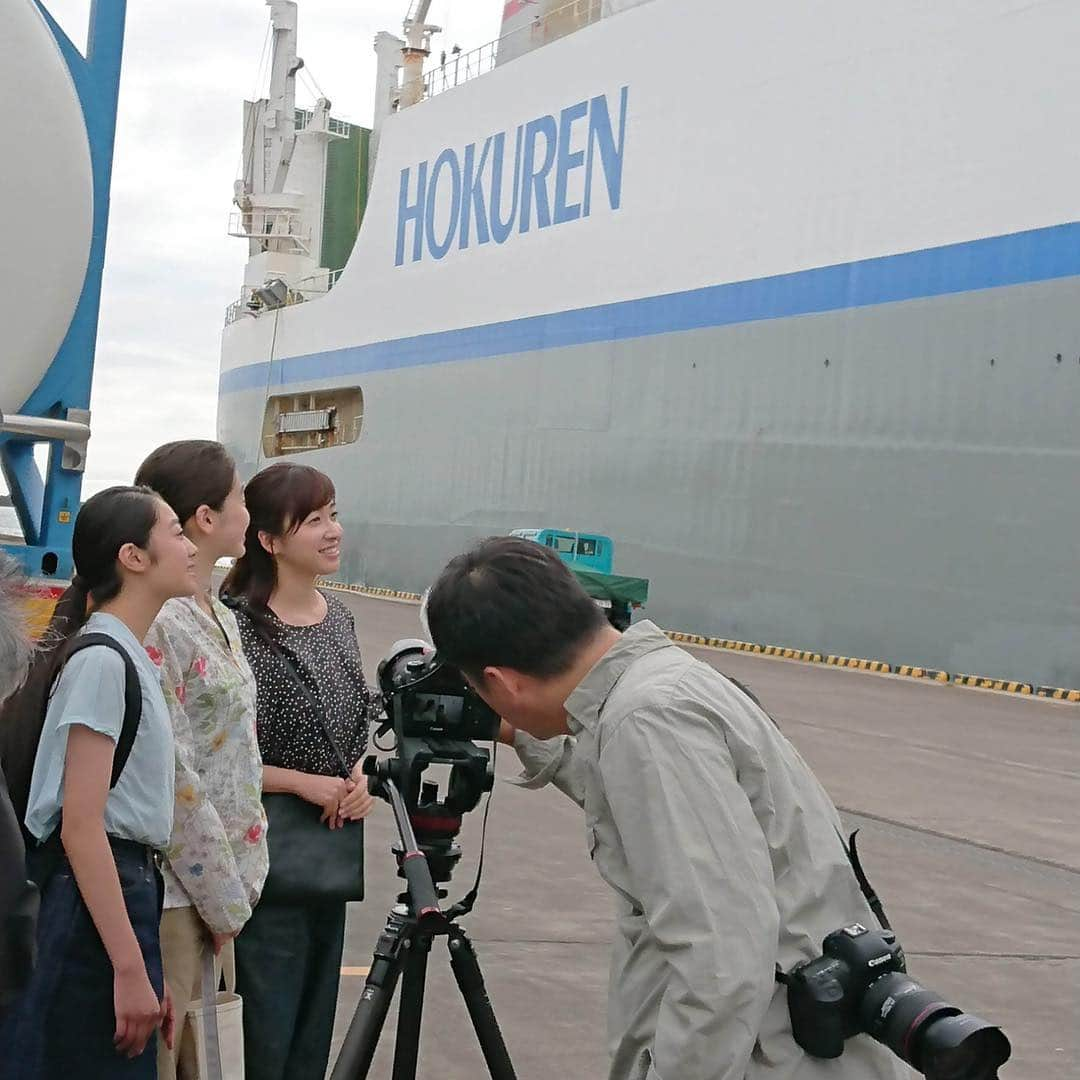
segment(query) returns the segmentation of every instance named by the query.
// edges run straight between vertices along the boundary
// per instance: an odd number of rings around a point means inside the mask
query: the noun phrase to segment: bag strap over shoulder
[[[286,651],[265,626],[264,621],[250,612],[245,604],[233,597],[222,601],[246,615],[255,631],[271,650],[281,661],[287,674],[311,709],[336,759],[343,778],[349,780],[352,771],[337,741],[330,730],[323,705],[304,681],[292,660]]]
[[[347,761],[329,727],[322,702],[318,700],[304,681],[287,653],[280,646],[270,645],[277,648],[277,653],[290,677],[310,706],[321,729],[337,761],[343,778],[348,779],[352,773]]]
[[[94,646],[104,646],[119,654],[125,665],[124,712],[121,730],[116,745],[110,782],[110,789],[116,786],[130,755],[140,724],[142,708],[142,694],[137,669],[133,660],[123,645],[109,634],[90,632],[78,636],[73,642],[65,658],[65,665],[75,653]]]

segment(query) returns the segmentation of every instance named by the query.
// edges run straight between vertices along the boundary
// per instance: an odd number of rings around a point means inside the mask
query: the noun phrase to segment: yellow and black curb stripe
[[[910,665],[892,665],[883,661],[834,655],[827,655],[777,646],[759,644],[672,631],[664,631],[670,639],[680,643],[739,651],[874,673],[889,674],[933,681],[938,683],[1018,694],[1022,696],[1038,696],[1066,702],[1080,703],[1080,690],[1044,686],[1036,688],[1029,683],[961,674],[953,674],[940,670]]]
[[[803,650],[798,650],[776,646],[766,646],[763,651],[764,655],[797,660],[808,662],[821,663],[823,659],[821,654]]]
[[[1080,690],[1062,688],[1047,686],[1039,686],[1036,691],[1037,696],[1060,701],[1064,701],[1076,703],[1080,703]]]
[[[376,598],[393,599],[417,602],[422,601],[422,595],[408,591],[339,582],[328,580],[321,580],[319,586],[337,591],[344,591]]]
[[[952,681],[958,685],[983,689],[989,689],[1027,695],[1034,693],[1034,687],[1028,683],[990,679],[985,677],[960,674],[955,674]]]
[[[725,639],[685,633],[677,631],[664,631],[671,640],[681,643],[731,650],[809,662],[822,662],[823,658],[819,653],[776,646],[748,642],[732,639]]]
[[[893,665],[880,661],[830,655],[825,658],[825,663],[829,665],[865,671],[884,673],[892,673]]]
[[[938,683],[1039,697],[1065,702],[1080,703],[1080,690],[1045,686],[1035,687],[1029,683],[962,674],[952,674],[940,670],[908,665],[893,665],[883,661],[833,655],[826,655],[806,650],[665,630],[665,634],[676,643],[728,650],[831,666],[871,673],[890,674],[911,678],[930,680]],[[378,598],[420,602],[423,596],[414,592],[331,581],[321,581],[322,587]]]
[[[422,598],[420,594],[407,591],[382,588],[364,588],[362,591],[367,595],[379,598],[386,598],[404,600],[419,602]]]
[[[950,675],[946,672],[938,670],[925,668],[917,666],[901,665],[894,668],[894,673],[902,676],[914,678],[923,678],[947,684],[950,680]]]

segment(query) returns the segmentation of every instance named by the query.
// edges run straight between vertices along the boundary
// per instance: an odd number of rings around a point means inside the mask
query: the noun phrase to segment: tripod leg
[[[420,934],[407,941],[403,963],[404,970],[399,1008],[392,1080],[415,1080],[417,1068],[427,962],[432,940],[428,935]]]
[[[392,912],[375,948],[372,965],[359,1002],[331,1076],[331,1080],[366,1080],[385,1021],[407,951],[402,947],[411,927],[397,912]]]
[[[463,930],[455,925],[451,930],[448,941],[451,965],[459,988],[471,1018],[486,1064],[493,1080],[516,1080],[516,1075],[490,1001],[474,949]]]

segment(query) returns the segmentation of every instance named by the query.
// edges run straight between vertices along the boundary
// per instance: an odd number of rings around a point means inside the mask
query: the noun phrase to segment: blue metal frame
[[[34,0],[56,38],[76,88],[87,129],[93,175],[93,224],[89,261],[79,301],[67,333],[48,371],[20,410],[23,414],[64,419],[68,409],[89,409],[108,219],[109,199],[126,9],[126,0],[92,0],[86,57],[75,47],[40,0]],[[82,473],[62,468],[63,445],[52,441],[47,469],[43,478],[34,459],[34,442],[23,437],[0,434],[0,462],[26,543],[8,548],[31,576],[66,578],[72,575],[71,538],[81,498]]]

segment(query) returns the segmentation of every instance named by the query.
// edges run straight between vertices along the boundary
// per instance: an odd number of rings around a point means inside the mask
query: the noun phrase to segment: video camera
[[[463,815],[476,807],[483,793],[492,790],[494,775],[489,752],[476,745],[474,740],[495,741],[500,720],[468,684],[457,669],[441,661],[430,644],[418,639],[397,641],[378,666],[378,679],[387,718],[378,729],[377,737],[392,730],[397,744],[392,758],[368,757],[363,764],[372,794],[390,799],[390,792],[385,780],[391,780],[401,795],[421,851],[427,856],[435,883],[448,881],[462,851],[454,840],[460,830]],[[446,793],[441,799],[437,783],[421,779],[430,764],[442,764],[451,766]]]

